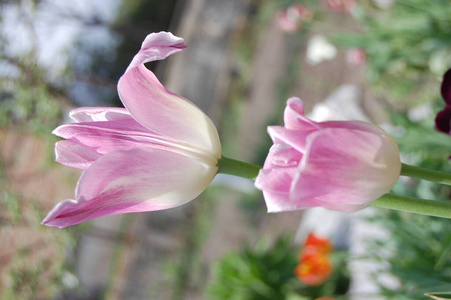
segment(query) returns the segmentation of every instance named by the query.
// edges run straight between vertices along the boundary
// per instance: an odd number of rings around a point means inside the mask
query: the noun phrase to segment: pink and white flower
[[[327,6],[331,11],[339,13],[351,13],[354,8],[356,5],[356,0],[327,0]]]
[[[315,123],[304,116],[303,102],[297,98],[289,98],[284,116],[285,126],[270,126],[268,131],[274,143],[269,152],[263,168],[259,173],[255,184],[257,188],[262,189],[269,212],[278,212],[305,209],[313,207],[322,207],[347,212],[354,212],[368,206],[371,202],[389,191],[400,175],[401,165],[398,147],[392,138],[383,130],[371,124],[358,121],[334,121]]]
[[[57,127],[53,133],[65,139],[55,144],[56,160],[64,165],[85,170],[78,181],[74,200],[70,199],[57,204],[42,222],[44,225],[62,228],[102,216],[134,212],[155,211],[179,206],[195,198],[207,187],[217,173],[217,163],[221,155],[221,147],[217,131],[213,123],[201,110],[188,100],[167,90],[158,80],[153,73],[143,65],[147,62],[164,59],[170,55],[182,51],[187,47],[183,39],[166,32],[149,34],[118,84],[118,92],[125,108],[95,107],[84,107],[73,110],[69,115],[77,122]]]
[[[299,4],[294,4],[284,10],[278,11],[276,15],[276,20],[279,28],[286,32],[294,32],[298,31],[301,27],[301,22],[309,22],[314,18],[314,13],[303,5]]]
[[[366,55],[365,51],[361,48],[352,48],[346,51],[346,59],[347,61],[350,65],[359,66],[365,63],[366,61]]]

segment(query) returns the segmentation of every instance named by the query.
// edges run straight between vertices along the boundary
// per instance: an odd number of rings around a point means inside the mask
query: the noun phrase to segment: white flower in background
[[[393,5],[394,1],[395,0],[374,0],[374,2],[379,8],[384,9],[388,9]]]
[[[307,62],[312,65],[315,65],[325,60],[329,60],[333,59],[337,55],[337,51],[336,47],[329,42],[324,36],[318,35],[314,35],[310,40],[307,47],[307,52],[306,54]]]
[[[413,122],[420,122],[424,120],[433,119],[434,111],[432,104],[428,102],[415,107],[408,110],[408,118]]]
[[[446,50],[439,50],[432,53],[428,61],[428,65],[431,72],[436,75],[441,77],[448,69],[449,64],[450,66],[451,60],[451,54]]]

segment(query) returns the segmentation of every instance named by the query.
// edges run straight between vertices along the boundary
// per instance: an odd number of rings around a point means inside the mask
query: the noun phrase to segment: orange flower
[[[330,276],[332,272],[332,264],[330,260],[329,254],[332,250],[332,246],[329,240],[318,236],[310,232],[306,240],[303,248],[299,255],[299,264],[295,269],[294,273],[305,285],[316,286],[325,282]]]
[[[324,238],[321,237],[313,233],[310,233],[307,238],[304,245],[304,249],[314,249],[314,250],[323,254],[327,254],[331,252],[332,250],[332,245],[328,239]]]
[[[308,250],[303,252],[302,259],[299,264],[295,269],[295,274],[304,284],[312,286],[316,286],[321,284],[325,282],[330,276],[332,272],[332,264],[328,254],[324,254],[316,251]]]

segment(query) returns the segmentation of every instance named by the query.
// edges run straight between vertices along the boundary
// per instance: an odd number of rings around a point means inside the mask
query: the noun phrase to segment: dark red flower
[[[445,108],[436,115],[435,122],[435,128],[439,131],[447,134],[451,134],[451,69],[444,74],[442,83],[441,88],[441,93],[442,97],[445,102]]]
[[[441,89],[441,93],[442,97],[447,105],[451,105],[451,69],[450,69],[444,74]]]

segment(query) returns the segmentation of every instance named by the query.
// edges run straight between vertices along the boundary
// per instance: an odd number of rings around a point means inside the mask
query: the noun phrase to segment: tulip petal
[[[207,152],[219,158],[221,154],[221,148],[218,135],[213,123],[203,112],[189,101],[167,90],[158,80],[153,73],[146,68],[143,63],[151,60],[162,59],[171,54],[183,50],[179,40],[170,35],[160,33],[144,42],[143,47],[135,57],[127,72],[120,79],[118,85],[118,93],[124,105],[130,113],[139,123],[160,135],[192,145],[202,151]]]
[[[451,106],[451,69],[444,74],[442,83],[441,88],[441,93],[442,97],[446,103],[447,105]]]
[[[321,205],[315,201],[291,201],[290,196],[291,185],[296,172],[296,168],[275,168],[271,169],[261,169],[254,185],[259,189],[263,190],[264,197],[268,212],[272,213],[310,208]]]
[[[56,161],[62,164],[70,167],[82,169],[86,169],[96,160],[100,157],[100,154],[81,145],[77,143],[67,140],[56,142],[55,147]]]
[[[70,140],[96,152],[100,154],[105,154],[112,151],[120,149],[128,149],[136,147],[145,146],[145,143],[151,143],[151,139],[154,135],[138,123],[133,119],[126,120],[97,122],[72,123],[60,126],[53,131],[54,134],[68,140]]]
[[[195,198],[205,189],[215,176],[218,168],[209,166],[186,156],[159,149],[135,148],[128,150],[118,150],[102,156],[96,161],[82,175],[79,180],[76,191],[76,200],[67,200],[60,203],[51,211],[43,221],[44,225],[63,228],[95,218],[115,214],[161,210],[181,205]]]
[[[255,185],[258,189],[263,190],[265,202],[269,213],[291,210],[296,210],[310,208],[315,206],[314,203],[298,202],[290,201],[290,197],[289,195],[293,179],[298,169],[298,162],[302,159],[302,154],[285,144],[274,144],[271,148],[265,162],[264,168],[260,170],[255,182]]]
[[[301,153],[304,153],[305,149],[306,141],[307,136],[317,129],[308,128],[308,130],[299,130],[287,129],[283,127],[279,126],[268,126],[268,132],[270,136],[275,143],[283,143],[288,145],[294,148]]]
[[[284,193],[272,191],[263,191],[263,194],[267,208],[267,213],[274,213],[290,211],[300,210],[312,208],[320,205],[313,201],[305,202],[294,201],[290,201],[289,193]]]
[[[299,128],[296,130],[292,129],[288,129],[280,126],[268,126],[268,132],[274,142],[281,142],[286,144],[292,147],[303,154],[306,150],[306,138],[319,129],[313,128],[311,126]],[[353,130],[364,131],[373,133],[377,135],[386,135],[386,132],[380,128],[368,123],[360,121],[331,121],[329,122],[322,122],[316,124],[321,128],[340,128],[349,130]]]
[[[294,180],[291,192],[291,202],[319,202],[322,207],[348,212],[353,212],[363,208],[388,191],[399,177],[401,166],[398,147],[388,136],[357,130],[353,130],[342,128],[329,128],[311,134],[307,139],[307,150],[300,164],[298,174]]]
[[[291,185],[293,179],[297,170],[299,160],[302,158],[303,155],[291,148],[287,148],[285,144],[276,144],[271,147],[265,163],[264,168],[260,170],[255,182],[256,187],[262,190],[272,192],[280,192],[288,195]]]
[[[129,113],[125,108],[113,107],[81,107],[72,110],[69,115],[71,118],[77,122],[85,122],[108,121],[112,121],[128,119],[132,119],[132,117]]]
[[[290,145],[277,143],[273,145],[270,149],[266,161],[265,159],[264,169],[271,168],[275,168],[279,167],[286,168],[297,167],[299,162],[302,157],[302,153],[298,152],[289,146]]]
[[[54,134],[78,144],[99,154],[105,154],[120,149],[124,150],[139,147],[148,147],[164,149],[186,155],[203,161],[213,166],[217,165],[217,160],[214,156],[182,142],[173,140],[150,131],[131,118],[113,121],[75,123],[67,124],[60,126],[53,131]]]
[[[370,123],[362,121],[329,121],[325,122],[322,122],[318,124],[323,128],[338,128],[364,131],[376,134],[377,135],[385,135],[386,137],[387,133],[384,130]]]
[[[291,187],[291,183],[296,172],[297,168],[273,168],[269,169],[261,169],[259,172],[258,181],[255,182],[256,187],[263,190],[271,192],[279,192],[288,194]]]
[[[321,127],[315,122],[311,120],[304,116],[304,105],[302,100],[296,97],[292,97],[287,100],[287,105],[284,112],[284,122],[287,129],[299,130],[312,131]]]
[[[305,209],[317,206],[318,205],[313,202],[290,201],[290,192],[292,183],[298,169],[298,162],[302,159],[302,154],[285,144],[274,144],[271,148],[265,162],[264,168],[260,170],[255,182],[255,187],[263,191],[264,197],[268,212],[271,213],[294,210]]]

